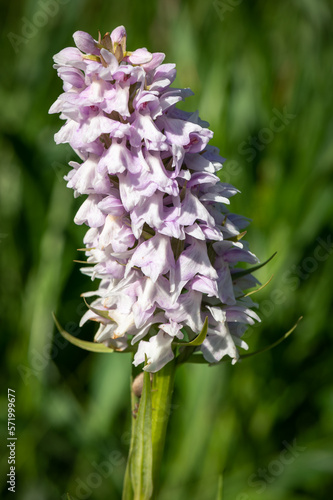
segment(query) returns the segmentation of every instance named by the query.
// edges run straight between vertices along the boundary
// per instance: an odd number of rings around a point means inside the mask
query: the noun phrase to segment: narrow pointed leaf
[[[232,279],[234,280],[242,277],[252,273],[256,271],[264,266],[274,258],[277,253],[276,251],[271,257],[264,262],[253,267],[245,270],[237,271],[239,270],[234,270],[234,272],[232,272]]]
[[[133,430],[133,445],[129,459],[130,463],[129,469],[134,493],[133,500],[149,500],[153,492],[153,486],[152,469],[153,465],[152,448],[152,415],[151,392],[150,373],[144,372],[143,390],[141,397],[137,416]]]
[[[278,345],[290,336],[292,332],[296,329],[299,323],[303,317],[301,316],[297,321],[293,327],[280,338],[276,341],[270,345],[259,350],[255,351],[255,352],[240,356],[240,359],[244,359],[270,350]]]
[[[229,240],[227,241],[234,241],[236,242],[241,240],[247,233],[247,231],[244,231],[235,236],[227,239]]]
[[[186,346],[198,346],[202,344],[205,339],[207,335],[208,329],[208,317],[206,317],[203,327],[200,333],[192,341],[188,342],[173,342],[173,345]]]
[[[111,319],[107,311],[101,310],[95,308],[90,306],[87,302],[85,298],[83,296],[83,299],[87,307],[93,312],[99,316],[109,320],[111,320]]]
[[[91,342],[79,339],[73,336],[64,330],[56,318],[54,314],[52,314],[55,323],[58,330],[62,336],[72,344],[85,350],[93,352],[110,353],[114,352],[114,350],[108,347],[101,343]]]
[[[244,298],[242,297],[247,297],[263,289],[270,283],[273,278],[274,275],[272,275],[267,281],[267,282],[262,285],[254,290],[251,291],[241,296],[237,297],[237,299]]]
[[[94,61],[99,62],[101,61],[99,56],[95,55],[88,54],[84,54],[81,56],[85,59],[88,59]]]
[[[240,356],[239,359],[246,359],[253,356],[270,350],[278,345],[290,336],[292,332],[296,329],[299,323],[303,317],[301,316],[292,328],[276,341],[270,345],[254,352]],[[209,364],[210,366],[215,366],[221,363],[228,361],[230,359],[227,357],[223,358],[222,360],[217,363],[213,363],[211,364],[207,363],[207,362],[201,353],[195,353],[189,357],[184,360],[185,363],[204,364]]]

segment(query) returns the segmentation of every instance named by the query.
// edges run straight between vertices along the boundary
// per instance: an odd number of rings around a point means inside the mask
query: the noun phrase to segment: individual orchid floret
[[[234,364],[239,357],[238,348],[247,349],[247,344],[240,339],[247,326],[261,320],[253,310],[257,306],[244,291],[258,283],[249,270],[239,267],[239,263],[257,264],[258,260],[243,239],[248,220],[229,211],[230,199],[239,191],[231,185],[220,181],[224,159],[217,148],[210,145],[213,133],[196,113],[184,112],[175,106],[191,94],[190,89],[172,88],[176,75],[175,64],[164,63],[165,54],[151,53],[145,48],[128,51],[126,29],[122,26],[96,39],[80,30],[74,34],[75,47],[66,48],[54,57],[55,68],[63,82],[63,92],[49,110],[66,121],[54,138],[57,143],[69,143],[81,160],[70,162],[71,171],[64,177],[76,196],[86,196],[74,219],[76,224],[85,224],[88,228],[84,240],[87,265],[81,272],[100,282],[97,290],[83,294],[86,298],[95,296],[81,322],[94,321],[100,324],[94,340],[117,351],[134,351],[134,365],[145,364],[144,371],[156,372],[190,346],[190,355],[203,357],[209,363],[217,363],[228,355]],[[195,341],[200,331],[200,343]]]

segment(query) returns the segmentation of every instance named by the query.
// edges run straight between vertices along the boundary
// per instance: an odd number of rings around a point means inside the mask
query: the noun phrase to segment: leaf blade
[[[63,329],[56,317],[52,312],[53,319],[57,328],[59,332],[67,341],[76,346],[84,350],[92,352],[107,353],[113,353],[114,349],[108,347],[101,343],[91,342],[79,339],[73,336]]]
[[[279,339],[268,346],[248,354],[242,355],[239,358],[240,360],[245,359],[264,352],[268,351],[281,343],[288,338],[291,334],[297,327],[299,323],[303,318],[303,316],[300,316],[297,321],[290,330],[289,330],[282,336]],[[229,358],[226,357],[216,363],[208,363],[205,359],[201,353],[199,354],[193,354],[183,362],[197,364],[209,364],[209,366],[216,366],[224,362],[229,361]]]
[[[109,315],[107,311],[100,310],[95,308],[88,304],[84,296],[83,299],[85,303],[88,308],[89,309],[96,314],[101,317],[110,321],[111,320],[112,322],[112,320]]]
[[[235,270],[237,272],[232,273],[232,280],[234,280],[243,277],[256,271],[264,266],[274,258],[277,253],[278,252],[274,252],[274,254],[268,259],[266,261],[251,268],[247,269],[241,271]]]
[[[253,290],[243,295],[236,298],[237,299],[243,298],[252,295],[257,292],[260,291],[266,287],[272,280],[274,276],[273,274],[264,284]]]
[[[278,345],[288,338],[291,334],[297,327],[299,323],[303,318],[303,316],[300,316],[297,321],[290,330],[289,330],[281,337],[276,341],[271,344],[270,345],[258,350],[251,353],[240,356],[240,359],[245,359],[253,356],[270,350]]]
[[[184,346],[198,346],[202,344],[205,339],[207,335],[208,329],[208,316],[207,316],[204,323],[203,327],[201,331],[192,341],[188,342],[173,342],[173,345]]]

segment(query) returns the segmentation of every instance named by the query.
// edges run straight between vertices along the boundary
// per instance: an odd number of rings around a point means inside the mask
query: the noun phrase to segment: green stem
[[[133,447],[134,435],[134,430],[135,422],[134,415],[136,402],[136,398],[133,392],[132,388],[133,380],[133,375],[130,379],[131,385],[131,408],[132,414],[131,425],[132,429],[130,445],[128,460],[127,461],[122,494],[122,500],[133,500],[134,494],[131,480],[130,475],[130,460],[132,452]]]
[[[173,360],[166,365],[160,370],[153,375],[152,392],[152,435],[153,457],[153,498],[157,498],[156,494],[158,487],[160,470],[163,456],[165,442],[167,426],[171,410],[172,393],[173,393],[176,364]]]
[[[159,477],[165,442],[167,426],[171,410],[171,403],[176,365],[174,361],[170,362],[158,372],[153,374],[151,393],[151,422],[146,424],[144,431],[138,424],[139,415],[135,404],[138,400],[131,390],[132,410],[133,415],[132,422],[132,434],[128,461],[124,481],[123,495],[122,500],[133,500],[137,498],[144,500],[152,500],[157,498]],[[152,459],[151,463],[152,467],[151,474],[153,486],[153,494],[148,496],[134,493],[133,487],[133,462],[136,451],[135,444],[141,437],[138,433],[149,431],[147,425],[149,426],[152,437],[151,449],[152,453]],[[147,475],[147,469],[141,471],[135,470],[135,475],[139,477],[144,473]],[[139,410],[143,402],[143,398],[141,398]]]

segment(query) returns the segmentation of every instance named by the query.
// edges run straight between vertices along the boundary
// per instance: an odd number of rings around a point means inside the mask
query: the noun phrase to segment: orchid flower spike
[[[76,224],[89,226],[84,241],[88,265],[81,272],[99,281],[99,289],[82,295],[96,297],[82,318],[81,325],[90,319],[100,324],[94,340],[120,351],[131,348],[135,351],[134,362],[136,366],[147,361],[144,370],[157,372],[175,356],[176,344],[194,339],[208,318],[207,334],[202,344],[193,348],[195,352],[200,352],[208,363],[217,363],[226,355],[235,363],[239,357],[238,348],[248,348],[241,337],[247,326],[261,320],[253,310],[256,304],[243,292],[259,283],[251,274],[237,267],[239,262],[254,264],[259,262],[242,237],[249,220],[229,212],[230,198],[239,191],[231,185],[221,182],[217,174],[222,168],[223,160],[218,149],[208,144],[214,134],[197,114],[178,110],[176,104],[192,94],[191,90],[171,87],[176,75],[175,64],[163,63],[165,55],[161,53],[150,53],[145,47],[128,52],[125,27],[121,26],[95,41],[88,33],[79,31],[74,34],[75,47],[66,48],[54,56],[55,68],[63,82],[63,92],[50,108],[50,113],[59,113],[65,123],[55,137],[56,144],[69,143],[81,160],[70,162],[71,171],[64,177],[75,196],[87,195],[74,219]]]

